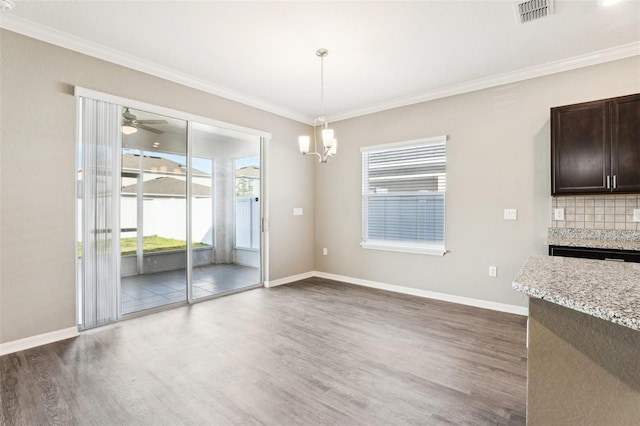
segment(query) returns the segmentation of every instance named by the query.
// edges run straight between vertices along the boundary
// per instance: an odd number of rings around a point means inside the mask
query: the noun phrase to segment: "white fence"
[[[260,204],[259,197],[253,196],[236,197],[235,221],[236,225],[235,240],[235,247],[242,248],[260,249]]]
[[[164,237],[186,241],[186,199],[172,198],[145,198],[143,202],[143,212],[144,236],[158,235]],[[237,197],[235,212],[235,246],[241,248],[260,249],[260,202],[258,197],[252,196],[250,197]],[[213,245],[212,208],[212,202],[210,198],[198,198],[192,200],[192,229],[193,241]],[[120,197],[121,207],[120,228],[137,229],[137,202],[135,197]],[[137,232],[121,232],[121,238],[135,237]],[[82,205],[78,202],[78,214],[81,215]],[[79,220],[77,231],[81,231],[81,224]]]

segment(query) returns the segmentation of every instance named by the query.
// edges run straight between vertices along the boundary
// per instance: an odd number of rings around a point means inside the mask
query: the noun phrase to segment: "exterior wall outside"
[[[236,248],[234,251],[234,263],[245,266],[260,268],[260,259],[259,252],[255,250],[247,249]]]
[[[173,250],[175,251],[156,252],[143,255],[143,267],[142,274],[150,274],[154,273],[178,270],[186,268],[186,252],[183,250]],[[213,264],[214,250],[198,248],[193,250],[193,267]],[[129,276],[138,275],[137,257],[134,255],[121,256],[121,276]]]
[[[0,126],[2,139],[0,149],[0,205],[2,209],[0,224],[0,344],[75,326],[75,181],[76,177],[75,144],[76,102],[72,87],[78,86],[255,129],[270,132],[272,136],[268,149],[266,189],[269,193],[269,281],[314,270],[313,239],[314,168],[298,154],[297,135],[311,132],[307,125],[209,94],[4,30],[0,31]],[[306,215],[293,217],[293,207],[303,207]]]
[[[550,108],[558,106],[640,92],[640,56],[630,58],[404,107],[332,123],[337,138],[340,142],[338,155],[328,163],[317,167],[315,209],[315,265],[317,271],[366,280],[513,305],[527,306],[526,296],[511,290],[511,282],[528,256],[546,253],[545,239],[551,222],[550,167]],[[361,249],[361,192],[360,147],[429,137],[447,134],[446,245],[449,252],[441,257]],[[504,208],[517,208],[517,221],[508,221],[503,219]],[[497,278],[488,277],[489,265],[497,266]],[[330,255],[322,256],[322,249],[326,247]]]

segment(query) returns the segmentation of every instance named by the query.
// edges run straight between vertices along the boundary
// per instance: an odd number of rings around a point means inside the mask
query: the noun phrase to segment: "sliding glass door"
[[[123,315],[187,300],[187,234],[187,121],[177,119],[130,108],[125,108],[125,116],[131,120],[132,127],[122,137],[120,205],[121,223],[120,235],[121,255],[121,311]]]
[[[227,132],[223,134],[217,127],[194,123],[192,128],[191,207],[191,222],[193,253],[192,271],[193,299],[211,297],[261,285],[260,262],[260,230],[255,237],[256,249],[252,249],[248,256],[245,249],[237,247],[236,241],[237,229],[249,229],[252,225],[258,229],[261,212],[259,205],[254,208],[254,216],[237,220],[237,193],[240,189],[237,177],[238,158],[250,156],[257,160],[257,167],[253,168],[252,187],[257,187],[257,194],[254,198],[259,199],[259,179],[260,140],[256,138]]]
[[[148,110],[81,98],[80,102],[78,154],[79,158],[78,239],[78,291],[79,323],[81,329],[102,325],[139,312],[230,294],[262,285],[262,212],[261,157],[262,141],[260,137],[216,126],[154,113]]]

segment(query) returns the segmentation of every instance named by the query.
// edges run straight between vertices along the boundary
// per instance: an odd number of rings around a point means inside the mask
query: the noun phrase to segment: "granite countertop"
[[[548,233],[547,244],[551,245],[573,247],[582,247],[608,249],[625,250],[640,251],[640,231],[603,230],[587,229],[559,228],[549,228]]]
[[[532,256],[525,263],[512,283],[513,288],[532,297],[538,298],[624,326],[640,331],[640,263],[606,261],[563,257],[541,256]]]

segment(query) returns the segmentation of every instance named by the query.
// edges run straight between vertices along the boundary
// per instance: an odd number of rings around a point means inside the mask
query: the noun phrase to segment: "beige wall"
[[[71,93],[75,85],[272,133],[268,163],[270,215],[269,281],[315,270],[352,277],[504,303],[526,306],[526,297],[511,290],[510,282],[528,255],[545,252],[544,239],[550,222],[549,167],[549,108],[553,106],[640,92],[640,61],[638,57],[388,111],[334,123],[340,146],[337,157],[323,166],[297,152],[297,136],[309,130],[304,124],[3,30],[0,34],[0,129],[0,343],[75,326],[74,248],[75,156],[75,99]],[[360,146],[448,134],[447,255],[436,257],[360,249]],[[502,220],[503,208],[518,208],[518,221]],[[488,265],[498,265],[498,278],[488,278]],[[304,216],[292,216],[293,207],[304,207]],[[322,256],[322,247],[329,248],[329,256]]]
[[[333,123],[339,143],[339,154],[328,164],[317,167],[316,184],[315,270],[356,278],[509,304],[527,306],[526,296],[511,290],[511,282],[528,255],[546,253],[545,238],[550,222],[550,138],[549,107],[640,92],[640,57],[627,59],[378,113]],[[359,245],[361,238],[361,182],[360,147],[445,134],[449,135],[448,150],[446,207],[446,247],[451,252],[442,257],[364,250]],[[518,221],[503,221],[503,208],[517,208]],[[495,279],[488,276],[489,265],[498,266],[498,275]],[[327,247],[330,255],[322,256],[322,247]]]
[[[75,136],[76,106],[72,87],[76,85],[115,95],[248,127],[272,133],[268,164],[270,199],[270,244],[269,279],[273,280],[313,270],[313,243],[314,168],[297,152],[297,135],[310,132],[306,125],[170,82],[2,30],[0,34],[0,126],[1,130],[0,163],[0,343],[75,326],[75,282],[74,278],[75,240]],[[293,217],[292,207],[303,207],[306,215]]]

